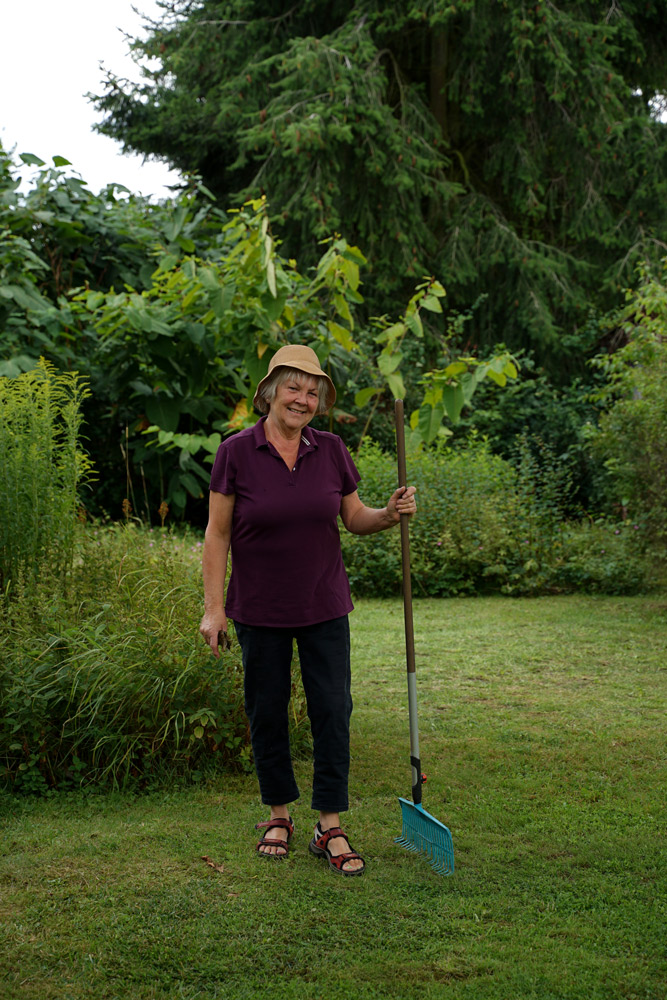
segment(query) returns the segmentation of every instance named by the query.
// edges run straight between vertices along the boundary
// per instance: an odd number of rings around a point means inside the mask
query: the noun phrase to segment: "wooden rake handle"
[[[409,706],[412,783],[412,792],[413,802],[418,805],[422,801],[421,786],[424,780],[420,764],[416,687],[416,678],[410,556],[409,515],[401,515],[400,519],[403,591],[406,654],[408,680],[408,700]],[[407,479],[403,399],[395,399],[395,412],[396,439],[399,487],[407,487]]]
[[[400,519],[403,591],[407,666],[408,673],[415,673],[414,638],[414,631],[412,609],[412,598],[410,552],[409,515],[401,515]],[[404,424],[404,408],[402,399],[395,399],[396,440],[398,472],[398,487],[407,487],[407,482],[406,456]]]

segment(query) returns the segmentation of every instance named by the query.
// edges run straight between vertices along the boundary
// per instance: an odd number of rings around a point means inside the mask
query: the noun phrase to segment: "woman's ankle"
[[[288,819],[290,818],[289,809],[289,805],[279,805],[273,806],[273,804],[270,808],[270,819],[276,819],[281,818]]]
[[[325,833],[329,830],[340,826],[340,814],[336,812],[324,812],[320,811],[320,814],[317,826],[318,825],[321,833]]]

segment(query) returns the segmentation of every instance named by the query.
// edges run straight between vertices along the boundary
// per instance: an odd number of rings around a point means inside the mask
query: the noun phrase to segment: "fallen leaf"
[[[212,868],[216,871],[220,873],[224,873],[224,867],[222,864],[218,864],[212,859],[208,856],[204,855],[205,856],[201,856],[201,860],[204,860],[208,866]]]

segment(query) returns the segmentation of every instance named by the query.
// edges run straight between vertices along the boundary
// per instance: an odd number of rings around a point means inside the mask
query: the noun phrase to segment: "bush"
[[[54,596],[48,580],[35,599],[19,598],[5,607],[0,642],[0,761],[5,785],[21,791],[37,792],[91,784],[141,787],[173,780],[196,781],[208,772],[250,768],[251,753],[243,703],[242,676],[238,646],[216,662],[197,633],[202,604],[199,564],[202,543],[195,535],[143,530],[131,523],[122,526],[81,528],[73,581],[74,599]],[[292,718],[294,755],[305,753],[309,746],[302,689],[295,681]]]
[[[581,507],[588,508],[595,504],[598,493],[597,468],[584,439],[586,426],[596,419],[596,410],[591,395],[600,376],[591,373],[585,381],[575,376],[568,384],[559,384],[535,363],[534,356],[520,350],[516,355],[521,377],[507,382],[502,392],[495,391],[493,385],[480,385],[475,400],[475,407],[465,411],[460,423],[454,427],[453,443],[465,446],[472,430],[487,439],[493,453],[512,460],[517,441],[528,435],[531,439],[540,439],[570,470],[572,485],[568,514],[576,517]],[[586,329],[585,343],[581,343],[572,354],[583,364],[592,339],[599,341],[601,334],[600,326],[591,320]]]
[[[509,463],[491,454],[481,443],[466,451],[454,452],[443,449],[413,454],[408,461],[408,481],[418,489],[419,514],[411,523],[411,562],[415,596],[441,596],[476,592],[480,589],[492,589],[492,581],[499,564],[505,557],[511,542],[506,525],[508,518],[508,500],[514,488],[515,475]],[[355,594],[385,596],[401,592],[401,556],[399,531],[392,531],[370,536],[342,535],[343,554],[352,588]],[[369,506],[382,506],[395,487],[397,478],[394,459],[366,440],[356,458],[361,477],[360,494]]]
[[[641,268],[639,289],[627,293],[628,304],[617,318],[617,330],[626,340],[625,346],[612,355],[599,355],[592,363],[606,376],[606,384],[595,396],[603,408],[597,429],[591,431],[590,438],[594,453],[604,462],[609,475],[609,497],[617,509],[626,509],[632,519],[643,521],[653,542],[664,550],[667,539],[667,280],[667,258],[665,258],[662,276],[657,279]]]
[[[408,481],[418,489],[419,513],[411,524],[411,564],[414,596],[449,596],[495,592],[517,595],[580,589],[613,593],[637,590],[646,578],[639,540],[624,533],[622,549],[612,526],[575,526],[563,520],[571,488],[567,474],[544,446],[524,438],[519,444],[513,464],[491,453],[484,442],[475,442],[465,450],[440,449],[415,453],[408,460]],[[398,530],[360,537],[341,531],[344,558],[353,593],[359,596],[387,596],[401,592],[400,536]],[[364,442],[356,461],[361,475],[360,496],[370,506],[383,506],[396,484],[395,460],[373,444]]]
[[[598,521],[585,520],[581,522],[564,524],[562,529],[563,545],[563,558],[555,568],[555,579],[563,590],[575,590],[612,595],[635,593],[644,589],[647,585],[648,563],[643,551],[643,544],[640,525],[627,521],[617,524],[602,519]]]

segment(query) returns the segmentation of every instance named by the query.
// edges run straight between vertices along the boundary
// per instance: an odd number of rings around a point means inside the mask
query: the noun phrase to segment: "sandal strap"
[[[342,837],[346,840],[348,839],[342,828],[338,827],[332,828],[326,831],[322,831],[318,822],[317,828],[320,833],[320,837],[314,837],[316,846],[324,850],[327,846],[330,840],[336,837]]]
[[[350,852],[333,856],[329,854],[329,862],[341,871],[345,863],[351,860],[361,860],[365,866],[364,860],[355,850]]]
[[[289,819],[283,818],[278,818],[256,824],[255,829],[259,830],[263,829],[278,828],[287,829],[291,837],[294,831],[294,823],[291,817]]]
[[[287,854],[289,847],[287,842],[282,840],[271,838],[264,837],[260,839],[257,845],[257,849],[261,846],[265,846],[280,847],[284,849]]]

